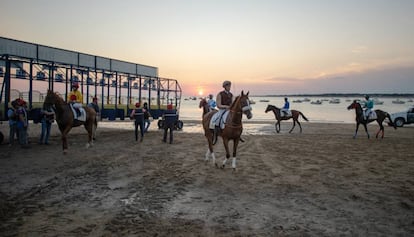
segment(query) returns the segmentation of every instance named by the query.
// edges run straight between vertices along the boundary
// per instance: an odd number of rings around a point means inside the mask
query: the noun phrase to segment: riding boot
[[[213,142],[212,140],[213,145],[216,144],[219,131],[220,127],[219,129],[219,126],[215,126],[213,134]]]

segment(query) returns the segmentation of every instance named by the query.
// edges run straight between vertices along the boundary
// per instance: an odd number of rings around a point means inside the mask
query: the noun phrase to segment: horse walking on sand
[[[249,91],[245,95],[242,90],[241,95],[237,96],[229,108],[228,115],[225,122],[225,127],[217,134],[222,137],[223,142],[226,152],[226,157],[223,161],[221,168],[225,167],[226,163],[230,157],[229,146],[229,141],[233,140],[233,154],[232,167],[234,172],[236,168],[236,159],[237,149],[243,129],[242,124],[242,115],[245,114],[249,120],[252,116],[250,102],[248,97]],[[205,112],[208,110],[203,110],[203,117],[202,121],[203,127],[208,143],[208,149],[205,155],[205,161],[208,161],[211,155],[213,162],[216,167],[218,167],[213,149],[213,140],[214,132],[209,127],[210,121],[215,113],[218,111],[214,110],[210,112]]]
[[[206,99],[204,98],[202,98],[199,103],[199,108],[203,108],[203,111],[202,116],[205,116],[203,115],[211,111],[210,107]]]
[[[86,113],[86,121],[81,121],[74,119],[74,117],[70,104],[64,101],[64,99],[56,93],[50,90],[48,90],[44,103],[45,108],[52,107],[54,108],[56,116],[56,120],[61,134],[63,153],[66,154],[68,149],[67,135],[73,127],[84,125],[84,126],[88,133],[88,143],[86,144],[86,148],[93,145],[93,139],[95,139],[95,133],[97,126],[96,112],[93,108],[87,107],[83,107]]]
[[[302,133],[302,129],[301,124],[298,119],[300,114],[305,121],[309,121],[302,112],[295,110],[291,110],[291,115],[282,117],[280,111],[281,113],[281,109],[273,105],[271,105],[269,104],[266,109],[265,112],[273,111],[274,114],[277,121],[275,125],[276,131],[278,134],[280,131],[280,123],[282,120],[286,120],[293,119],[293,125],[289,132],[290,133],[292,132],[296,125],[296,123],[299,125],[300,129],[300,133]]]
[[[364,112],[360,103],[356,100],[354,100],[347,108],[348,110],[355,109],[356,115],[356,129],[353,138],[356,138],[358,132],[359,126],[361,123],[364,127],[368,138],[369,140],[370,136],[367,129],[367,124],[368,124],[376,120],[380,128],[376,134],[377,139],[380,132],[382,133],[381,138],[385,137],[384,136],[384,126],[382,125],[383,121],[387,118],[389,119],[390,123],[394,128],[395,129],[397,128],[393,122],[389,114],[386,112],[378,109],[374,111],[376,114],[377,118],[373,119],[364,119]]]

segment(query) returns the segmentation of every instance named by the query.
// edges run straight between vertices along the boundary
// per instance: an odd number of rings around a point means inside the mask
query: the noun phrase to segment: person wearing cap
[[[47,107],[43,106],[40,112],[41,116],[41,133],[39,141],[39,144],[43,144],[48,145],[48,140],[50,136],[51,126],[55,119],[55,113],[52,107]]]
[[[79,86],[79,83],[77,82],[73,82],[72,85],[72,89],[70,93],[68,95],[68,100],[75,103],[79,103],[82,104],[83,102],[83,97],[82,93],[78,90]],[[74,100],[70,100],[74,98],[76,99]]]
[[[83,97],[82,93],[78,90],[79,86],[79,83],[77,82],[73,82],[72,85],[72,89],[70,93],[68,95],[68,99],[70,103],[75,110],[77,114],[76,113],[76,118],[80,117],[81,115],[80,109],[82,106],[83,101]]]
[[[219,114],[213,116],[210,122],[210,129],[214,129],[215,135],[214,134],[214,139],[216,139],[220,124],[223,115],[230,107],[233,101],[233,95],[230,91],[231,87],[231,82],[226,80],[227,81],[224,81],[222,85],[224,89],[220,92],[218,94],[216,98],[216,103],[219,110],[217,114]]]
[[[365,103],[364,108],[365,108],[364,112],[363,116],[364,114],[364,120],[367,120],[369,117],[370,113],[371,113],[374,106],[374,102],[370,97],[369,95],[365,95]]]
[[[217,104],[213,97],[213,94],[209,94],[208,100],[207,102],[209,106],[209,110],[211,111],[216,109],[217,105]]]
[[[28,115],[26,109],[26,103],[23,99],[19,98],[18,100],[17,98],[17,107],[16,114],[18,118],[17,121],[17,126],[19,142],[22,148],[29,148],[28,141],[27,133],[28,127]]]
[[[130,114],[130,119],[134,119],[135,121],[134,126],[135,124],[135,140],[138,141],[138,128],[139,126],[141,137],[140,142],[142,142],[144,137],[144,112],[142,108],[140,108],[140,104],[138,101],[135,105],[135,109],[132,110]]]
[[[284,100],[284,105],[281,110],[282,114],[283,112],[282,117],[286,117],[288,115],[289,107],[290,109],[290,104],[287,97],[285,97]]]

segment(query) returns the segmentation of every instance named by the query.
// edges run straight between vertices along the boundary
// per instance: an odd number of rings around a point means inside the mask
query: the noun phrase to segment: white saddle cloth
[[[213,115],[210,121],[209,129],[214,129],[216,125],[220,126],[221,129],[224,129],[226,120],[229,113],[229,110],[227,110],[221,113],[221,111],[218,112]],[[220,115],[221,117],[221,119],[220,120]],[[222,117],[221,114],[222,114],[223,114]]]
[[[86,112],[84,108],[82,107],[80,107],[78,108],[80,112],[80,116],[78,117],[76,110],[77,109],[75,109],[73,104],[70,105],[72,106],[70,106],[72,110],[74,117],[74,119],[78,119],[77,120],[85,122],[86,120]]]

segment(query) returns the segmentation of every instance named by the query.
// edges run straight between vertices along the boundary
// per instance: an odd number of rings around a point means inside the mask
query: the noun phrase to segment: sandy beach
[[[246,142],[239,144],[237,170],[233,172],[229,163],[225,169],[216,169],[211,162],[204,162],[207,145],[204,134],[176,131],[173,145],[162,143],[162,131],[154,129],[147,133],[142,143],[134,141],[133,130],[100,128],[94,147],[85,149],[86,133],[82,128],[75,128],[69,135],[69,153],[63,156],[58,130],[54,126],[50,145],[37,145],[38,126],[32,126],[30,133],[32,145],[30,149],[23,149],[18,146],[0,145],[0,236],[414,236],[414,126],[395,129],[385,126],[385,139],[375,139],[377,124],[368,126],[372,139],[367,139],[362,127],[357,138],[353,139],[355,124],[302,123],[303,133],[299,135],[298,130],[288,134],[291,122],[282,124],[282,133],[277,134],[273,131],[268,135],[242,135]],[[215,148],[216,156],[221,164],[225,154],[220,138]],[[0,128],[7,140],[8,128],[5,122]]]

